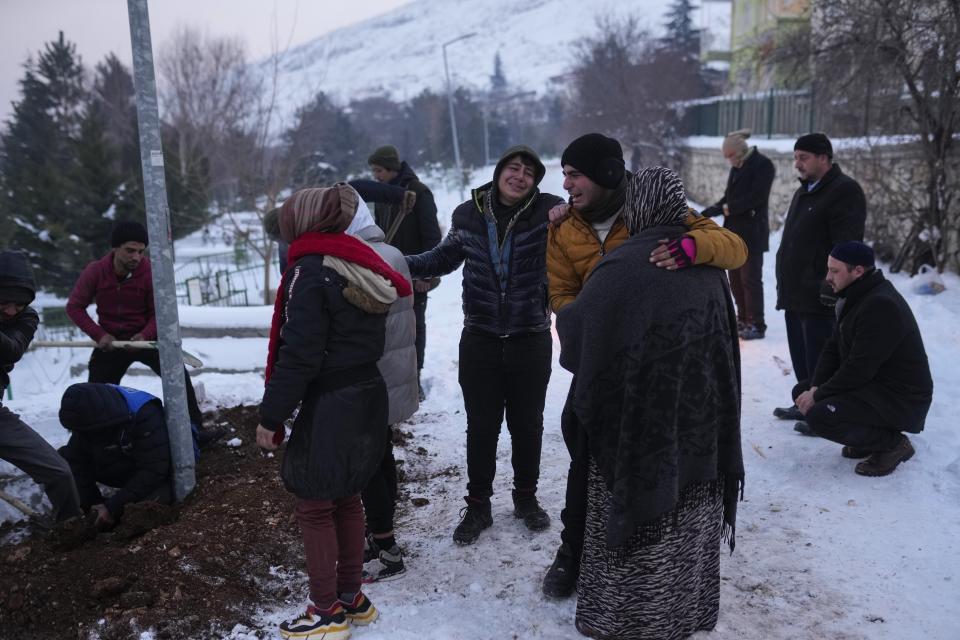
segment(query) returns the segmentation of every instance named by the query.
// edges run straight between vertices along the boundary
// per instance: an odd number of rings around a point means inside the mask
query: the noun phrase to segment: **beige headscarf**
[[[356,212],[360,198],[356,191],[346,183],[338,183],[328,188],[309,188],[296,191],[282,205],[279,215],[279,227],[280,235],[285,242],[291,243],[298,237],[306,232],[337,233],[346,231]]]

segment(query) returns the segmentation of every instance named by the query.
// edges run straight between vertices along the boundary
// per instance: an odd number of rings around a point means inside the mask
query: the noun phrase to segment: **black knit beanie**
[[[148,236],[146,228],[140,222],[130,221],[121,221],[115,225],[111,234],[111,248],[117,248],[127,242],[133,241],[148,245]]]
[[[831,158],[833,157],[833,151],[831,142],[825,134],[821,133],[811,133],[802,136],[795,142],[794,151],[804,151],[818,155],[826,155]]]
[[[616,140],[598,133],[590,133],[575,139],[564,151],[561,158],[561,166],[570,165],[600,186],[607,189],[614,189],[621,181],[625,172],[625,168],[622,149],[620,143]]]
[[[856,241],[848,241],[836,244],[829,255],[833,258],[849,265],[856,266],[872,267],[875,266],[875,255],[873,249],[868,245],[862,242]]]
[[[392,171],[399,171],[401,167],[401,163],[398,150],[393,145],[386,145],[378,148],[371,154],[368,160],[368,165],[376,165]]]

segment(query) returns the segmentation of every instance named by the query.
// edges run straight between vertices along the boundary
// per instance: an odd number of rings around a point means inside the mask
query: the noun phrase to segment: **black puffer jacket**
[[[839,165],[834,164],[812,191],[807,192],[807,182],[802,181],[792,200],[784,226],[776,261],[777,291],[777,309],[813,314],[833,314],[832,307],[821,302],[821,293],[829,293],[829,289],[824,285],[827,257],[837,243],[852,240],[862,241],[865,226],[866,208],[865,196],[859,184],[841,171]]]
[[[406,258],[413,278],[423,279],[448,274],[463,264],[463,307],[465,328],[473,332],[499,336],[527,334],[549,330],[551,324],[546,269],[546,246],[549,209],[564,201],[557,196],[541,193],[536,188],[521,205],[518,212],[507,226],[503,241],[499,242],[496,216],[485,206],[487,194],[496,182],[500,167],[511,156],[508,152],[498,165],[494,181],[472,191],[472,198],[455,208],[450,230],[439,246],[426,253]]]
[[[851,394],[867,402],[901,429],[915,433],[923,429],[926,415],[932,402],[933,383],[920,331],[909,305],[880,271],[874,271],[863,276],[840,292],[838,328],[826,343],[818,361],[812,384],[818,387],[814,397],[818,402],[840,394]]]
[[[386,388],[376,365],[384,350],[386,314],[369,314],[348,302],[342,293],[348,282],[333,269],[325,266],[321,255],[306,255],[288,268],[282,283],[287,295],[279,350],[273,372],[267,384],[260,408],[261,424],[274,431],[301,405],[283,459],[281,475],[287,488],[301,498],[330,500],[359,493],[366,485],[379,464],[385,445],[388,410]]]
[[[69,386],[61,400],[60,422],[72,432],[69,442],[58,451],[69,463],[76,482],[82,506],[86,509],[95,504],[103,503],[114,518],[119,520],[126,504],[150,498],[169,503],[171,496],[171,462],[169,438],[161,401],[145,392],[103,383],[80,383]],[[97,482],[120,489],[105,501],[97,486]]]
[[[769,224],[768,205],[770,192],[775,175],[775,168],[772,161],[754,148],[741,167],[731,167],[724,195],[717,203],[703,211],[703,216],[723,216],[723,205],[727,205],[730,214],[723,219],[723,226],[737,234],[744,240],[750,254],[768,251]]]
[[[3,393],[9,385],[9,373],[26,351],[38,327],[39,317],[36,311],[29,306],[12,318],[6,321],[0,316],[0,403],[3,398]],[[32,269],[26,256],[20,252],[10,251],[0,251],[0,287],[20,287],[35,293],[36,287]]]

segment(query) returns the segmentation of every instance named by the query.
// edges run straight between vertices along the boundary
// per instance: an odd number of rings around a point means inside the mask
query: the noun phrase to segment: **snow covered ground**
[[[853,474],[854,461],[841,458],[838,445],[794,433],[791,423],[772,418],[772,407],[786,405],[793,382],[781,313],[774,311],[773,256],[780,238],[774,235],[764,270],[769,331],[765,340],[743,343],[743,448],[747,474],[745,498],[739,509],[736,553],[723,555],[721,616],[716,631],[697,637],[732,639],[800,638],[960,639],[960,433],[953,422],[960,409],[960,277],[944,275],[947,291],[934,297],[914,294],[916,282],[900,275],[891,278],[913,307],[923,333],[937,389],[924,433],[911,437],[918,454],[889,477],[872,479]],[[409,447],[400,450],[410,498],[427,498],[426,506],[405,505],[396,527],[398,539],[406,551],[407,574],[397,581],[370,586],[367,591],[383,615],[373,626],[355,630],[355,637],[362,640],[531,638],[558,639],[580,637],[573,627],[575,600],[544,601],[539,584],[556,551],[568,458],[559,430],[559,416],[571,376],[555,363],[547,398],[540,499],[554,521],[548,531],[534,535],[512,516],[509,435],[503,430],[493,502],[494,524],[473,547],[457,547],[451,540],[465,493],[465,419],[457,375],[457,347],[462,323],[459,274],[452,274],[430,295],[425,382],[430,394],[417,415],[401,428],[414,434]],[[60,392],[81,377],[70,375],[70,365],[86,362],[88,352],[61,350],[31,351],[13,372],[14,400],[4,402],[57,446],[67,439],[56,418]],[[184,339],[184,347],[220,370],[263,367],[266,339],[235,339]],[[193,380],[203,386],[206,408],[258,402],[263,374],[200,373]],[[300,610],[304,600],[264,603],[259,619],[265,631]],[[223,309],[183,309],[200,324],[222,326]],[[243,327],[269,323],[269,308],[237,310]],[[8,485],[8,490],[37,505],[40,492],[26,479]],[[124,382],[159,394],[159,379],[149,375],[127,377]],[[437,200],[447,217],[458,199],[455,191],[437,189]],[[543,190],[562,194],[558,166],[550,165]],[[257,630],[238,627],[229,636],[235,640],[253,639]],[[303,576],[294,579],[294,593],[306,594]],[[16,518],[16,514],[0,504],[0,519]],[[0,462],[0,478],[17,471]],[[477,173],[476,184],[488,177]]]

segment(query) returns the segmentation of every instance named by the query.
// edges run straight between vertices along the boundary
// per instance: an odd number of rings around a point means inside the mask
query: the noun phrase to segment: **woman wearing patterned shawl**
[[[288,266],[279,289],[269,339],[265,390],[260,409],[261,424],[257,428],[257,443],[265,449],[276,449],[284,438],[284,423],[300,406],[282,462],[281,476],[287,489],[297,496],[295,514],[302,530],[311,600],[306,612],[279,626],[283,638],[320,638],[342,640],[350,636],[350,624],[367,624],[377,618],[377,610],[360,590],[364,540],[364,518],[360,494],[380,464],[385,446],[388,414],[387,391],[376,364],[384,349],[386,315],[392,302],[413,292],[406,278],[387,265],[367,243],[345,233],[356,213],[360,196],[346,183],[331,187],[299,190],[288,198],[279,211],[279,234],[290,245]]]
[[[582,634],[596,638],[676,640],[715,626],[719,610],[719,557],[722,537],[733,550],[736,504],[744,478],[740,444],[740,368],[735,316],[724,271],[707,266],[666,273],[649,262],[649,254],[661,239],[683,235],[687,204],[682,183],[674,172],[657,166],[628,177],[626,224],[631,238],[599,262],[578,298],[558,313],[557,326],[562,348],[561,365],[575,374],[574,409],[588,437],[590,461],[586,534],[578,586],[577,627]]]

